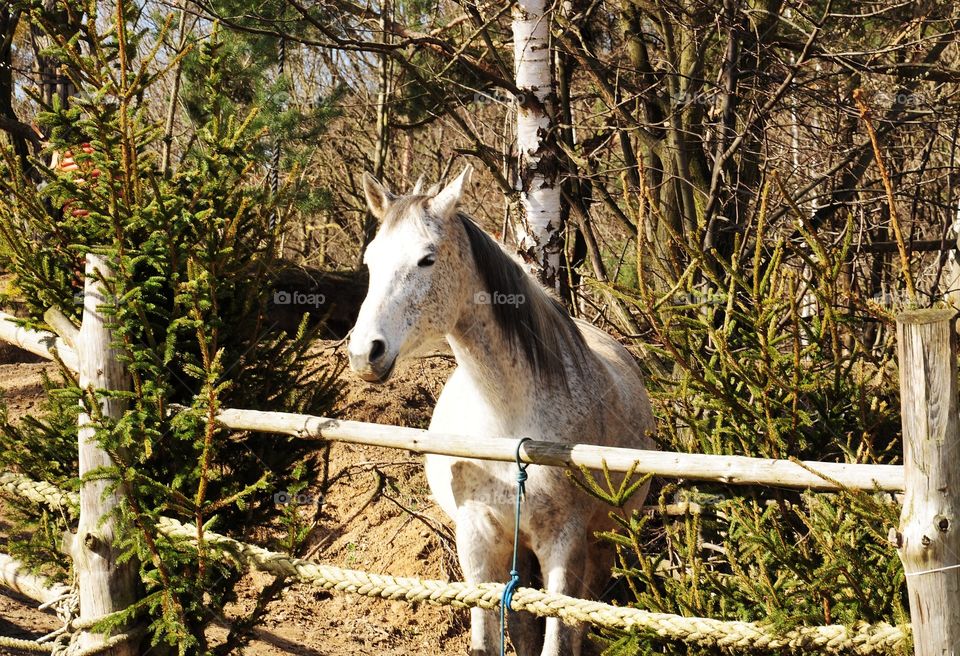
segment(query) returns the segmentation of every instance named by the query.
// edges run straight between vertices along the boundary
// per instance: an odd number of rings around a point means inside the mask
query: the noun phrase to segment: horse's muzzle
[[[348,348],[350,366],[363,380],[373,383],[384,383],[389,379],[393,372],[396,362],[396,357],[388,357],[385,341],[377,339],[372,341],[367,348],[358,353]]]
[[[367,382],[381,384],[387,382],[392,375],[395,367],[395,360],[391,361],[386,369],[381,369],[370,366],[360,369],[353,366],[351,357],[351,368],[358,374],[360,378]]]

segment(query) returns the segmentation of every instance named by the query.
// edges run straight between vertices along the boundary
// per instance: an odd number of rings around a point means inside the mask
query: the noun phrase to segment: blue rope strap
[[[520,458],[520,450],[523,444],[532,438],[522,438],[517,444],[515,456],[517,467],[517,493],[515,509],[515,518],[512,563],[509,580],[504,589],[500,609],[500,656],[505,656],[506,629],[505,613],[511,606],[513,593],[520,584],[520,579],[517,567],[519,534],[521,513],[521,504],[525,497],[525,484],[528,478],[527,470],[528,464],[522,462]]]

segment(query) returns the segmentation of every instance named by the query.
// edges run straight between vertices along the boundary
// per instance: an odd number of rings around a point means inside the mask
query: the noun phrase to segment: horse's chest
[[[452,520],[457,521],[464,516],[464,512],[485,514],[506,529],[512,529],[517,495],[517,469],[515,463],[482,461],[464,458],[430,455],[425,460],[426,475],[435,501]],[[572,496],[577,493],[576,488],[563,479],[563,472],[549,467],[530,466],[528,470],[523,516],[525,526],[539,517],[551,517],[554,521],[568,512],[573,503]]]
[[[466,459],[431,455],[425,459],[425,473],[434,499],[451,519],[455,519],[458,508],[463,504],[465,499],[482,499],[487,502],[506,500],[505,486],[499,481],[499,477],[488,471],[488,464]]]
[[[491,403],[459,368],[445,385],[434,411],[430,427],[432,431],[460,435],[481,437],[519,435],[538,439],[563,433],[561,426],[563,420],[552,415],[548,408],[510,407],[508,403],[501,405]],[[452,520],[463,506],[481,506],[500,519],[502,513],[511,524],[516,497],[516,465],[511,462],[494,462],[434,455],[429,455],[425,462],[426,476],[435,500]],[[529,510],[549,500],[551,504],[565,499],[574,488],[563,477],[561,471],[542,467],[532,467],[527,485],[530,500],[535,499],[529,506]]]

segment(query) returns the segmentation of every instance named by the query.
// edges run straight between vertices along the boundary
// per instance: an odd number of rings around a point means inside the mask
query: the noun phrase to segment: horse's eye
[[[418,262],[418,267],[427,267],[432,266],[435,262],[435,255],[429,254],[421,258]]]

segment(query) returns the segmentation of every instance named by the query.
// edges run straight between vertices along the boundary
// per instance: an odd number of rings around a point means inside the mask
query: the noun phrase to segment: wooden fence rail
[[[8,554],[0,553],[0,585],[19,593],[44,605],[53,603],[67,595],[71,592],[72,588],[64,584],[52,582],[42,576],[33,573],[28,566]]]
[[[811,462],[717,455],[689,454],[578,444],[565,444],[541,441],[528,441],[521,447],[520,454],[524,462],[545,465],[601,469],[605,464],[610,471],[645,473],[671,478],[711,481],[732,484],[754,484],[825,491],[848,489],[902,491],[904,483],[904,471],[902,466]],[[279,433],[305,438],[321,439],[410,450],[416,452],[511,462],[515,458],[517,437],[470,437],[416,429],[288,413],[232,409],[224,409],[216,417],[220,424],[231,429]]]
[[[75,350],[54,333],[46,331],[28,329],[18,325],[18,318],[0,311],[0,339],[36,355],[52,360],[59,357],[70,370],[76,373],[79,369],[78,358]]]

